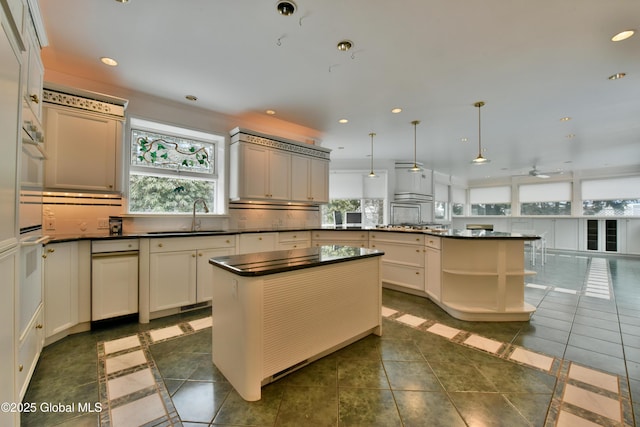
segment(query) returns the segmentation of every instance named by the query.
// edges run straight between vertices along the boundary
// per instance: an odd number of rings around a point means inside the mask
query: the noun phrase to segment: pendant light
[[[490,162],[490,160],[485,158],[482,154],[481,139],[481,120],[480,111],[481,107],[485,105],[484,101],[479,101],[473,105],[478,108],[478,156],[470,162],[473,164],[478,165],[486,164]]]
[[[373,141],[374,137],[376,134],[372,132],[373,133],[369,133],[369,135],[371,138],[371,156],[370,154],[371,160],[371,167],[370,172],[368,175],[369,178],[378,178],[373,169],[373,161],[374,157],[373,150]]]
[[[408,168],[408,172],[415,173],[420,172],[421,168],[417,165],[416,150],[417,152],[417,140],[416,135],[417,131],[416,130],[417,126],[420,122],[419,120],[415,120],[410,123],[414,126],[414,160],[413,167],[409,169]]]

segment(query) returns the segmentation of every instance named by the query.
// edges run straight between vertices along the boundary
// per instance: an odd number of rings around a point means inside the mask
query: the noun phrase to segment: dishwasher
[[[93,240],[91,248],[92,255],[91,306],[91,313],[92,323],[109,319],[122,318],[126,316],[132,316],[138,313],[138,257],[139,245],[137,239],[108,239],[104,240]]]

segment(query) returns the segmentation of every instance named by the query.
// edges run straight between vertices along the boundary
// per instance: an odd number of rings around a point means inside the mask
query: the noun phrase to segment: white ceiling
[[[333,159],[366,159],[370,151],[369,132],[376,132],[374,158],[413,160],[413,119],[422,121],[417,128],[417,156],[427,167],[471,179],[527,173],[534,163],[544,172],[560,168],[566,171],[640,164],[640,33],[622,42],[609,41],[614,34],[629,28],[640,29],[640,0],[386,0],[295,0],[299,9],[289,18],[276,13],[276,0],[131,0],[124,5],[113,0],[39,0],[49,44],[43,51],[45,68],[186,103],[185,94],[197,95],[199,107],[235,116],[275,109],[277,118],[318,130],[324,146],[332,149]],[[473,167],[470,162],[478,153],[478,109],[472,105],[479,100],[487,102],[482,109],[482,145],[491,164]],[[355,46],[347,53],[335,49],[341,39],[350,39]],[[117,59],[119,67],[106,67],[97,60],[103,55]],[[626,78],[610,81],[607,76],[624,71]],[[392,107],[402,107],[402,114],[391,114]],[[348,118],[349,124],[337,123],[340,118]]]

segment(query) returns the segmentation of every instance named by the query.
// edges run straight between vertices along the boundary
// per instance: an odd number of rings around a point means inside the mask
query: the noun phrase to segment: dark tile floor
[[[537,276],[527,278],[526,301],[539,307],[529,322],[480,323],[455,320],[426,299],[388,290],[383,291],[383,306],[501,342],[508,346],[520,346],[555,358],[560,366],[549,372],[526,366],[401,323],[392,318],[383,319],[383,337],[370,336],[266,386],[259,402],[244,402],[211,363],[211,329],[190,332],[183,337],[147,344],[148,354],[155,364],[161,388],[166,391],[183,426],[225,425],[292,426],[535,426],[572,425],[574,414],[606,426],[634,425],[632,410],[640,415],[640,262],[638,258],[608,257],[607,262],[611,280],[612,299],[586,296],[587,277],[592,258],[581,254],[557,254],[549,255],[546,265],[528,266],[537,271]],[[102,342],[206,316],[206,310],[152,321],[149,325],[131,324],[110,329],[73,335],[45,348],[24,400],[28,402],[101,402],[99,372],[100,364],[97,349]],[[563,401],[573,383],[566,379],[569,361],[619,377],[623,417],[619,422]],[[101,417],[97,413],[40,412],[22,415],[22,426],[99,425]],[[592,399],[609,395],[590,386]],[[148,425],[169,425],[170,421],[160,420]],[[586,408],[595,403],[587,399]]]

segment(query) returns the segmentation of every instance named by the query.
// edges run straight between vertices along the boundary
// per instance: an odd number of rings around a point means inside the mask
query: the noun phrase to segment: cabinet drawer
[[[313,239],[323,240],[330,241],[357,241],[359,240],[364,241],[368,240],[368,231],[344,231],[332,230],[330,231],[313,231]]]
[[[27,332],[19,342],[18,358],[16,370],[16,376],[17,388],[19,392],[19,401],[23,398],[27,388],[30,379],[35,369],[40,354],[42,349],[43,341],[43,310],[40,309],[34,319],[29,325]]]
[[[425,258],[424,246],[416,245],[397,244],[385,242],[373,242],[370,246],[370,248],[384,251],[383,260],[385,262],[393,262],[410,265],[417,267],[423,267]]]
[[[381,273],[383,282],[406,287],[423,291],[425,286],[424,268],[418,268],[382,262]]]
[[[423,245],[425,240],[425,236],[420,233],[407,232],[399,233],[380,231],[370,232],[369,238],[371,242],[376,241],[385,241],[403,243],[414,243],[419,245]]]
[[[292,232],[279,232],[278,238],[280,243],[286,242],[305,241],[311,241],[311,233],[308,231],[294,231]]]
[[[115,239],[113,240],[106,240],[92,241],[92,253],[116,252],[138,250],[139,248],[139,244],[137,239]]]
[[[212,248],[222,248],[235,247],[235,235],[226,235],[224,236],[209,236],[187,237],[164,238],[150,239],[150,253],[158,253],[178,251],[192,250]]]
[[[428,247],[436,249],[441,249],[441,242],[442,238],[440,237],[436,237],[428,235],[427,235],[425,239],[425,245]]]

